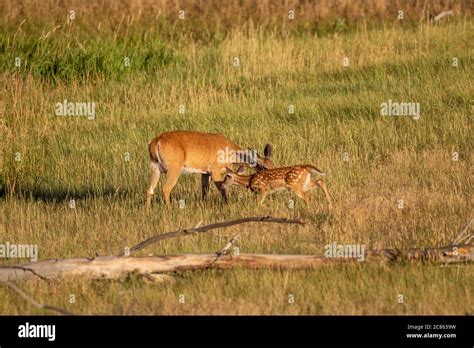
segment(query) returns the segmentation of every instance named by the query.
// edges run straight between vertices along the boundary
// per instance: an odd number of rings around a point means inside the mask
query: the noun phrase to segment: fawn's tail
[[[311,173],[317,174],[321,176],[325,176],[327,174],[323,172],[317,168],[313,166],[307,166],[308,171]]]

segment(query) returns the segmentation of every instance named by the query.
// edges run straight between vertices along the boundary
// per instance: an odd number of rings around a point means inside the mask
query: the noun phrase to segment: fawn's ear
[[[245,170],[245,168],[242,164],[241,167],[240,165],[236,172],[238,174],[243,174]]]
[[[225,167],[226,171],[226,173],[233,173],[232,169],[228,168],[230,167]]]
[[[264,148],[264,154],[265,158],[271,158],[272,156],[272,152],[273,150],[271,145],[270,144],[266,144]]]

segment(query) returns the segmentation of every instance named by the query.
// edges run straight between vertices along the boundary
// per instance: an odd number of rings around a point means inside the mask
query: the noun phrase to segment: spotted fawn
[[[300,165],[296,166],[284,167],[257,171],[257,172],[251,175],[243,175],[244,168],[241,166],[235,172],[228,168],[222,185],[227,188],[233,185],[244,187],[249,189],[253,192],[258,193],[261,205],[268,194],[276,191],[280,191],[288,189],[295,193],[309,205],[309,196],[307,192],[316,187],[320,187],[325,194],[330,206],[332,203],[331,197],[323,180],[320,176],[326,175],[316,167],[309,165]]]

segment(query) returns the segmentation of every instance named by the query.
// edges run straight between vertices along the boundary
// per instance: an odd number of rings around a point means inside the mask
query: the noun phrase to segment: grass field
[[[473,84],[474,24],[471,17],[457,15],[437,25],[407,15],[405,22],[381,9],[383,20],[348,15],[347,19],[334,22],[323,10],[319,27],[304,16],[299,24],[276,25],[272,16],[263,26],[236,15],[245,24],[233,25],[211,20],[209,27],[193,19],[191,6],[188,20],[169,22],[149,10],[140,23],[139,6],[127,12],[110,7],[104,12],[73,1],[76,19],[67,19],[68,8],[58,8],[52,0],[35,10],[34,1],[22,1],[23,10],[17,10],[13,2],[5,1],[0,16],[0,40],[2,156],[2,218],[0,243],[38,244],[40,259],[116,254],[153,235],[185,227],[249,216],[266,215],[301,218],[309,223],[304,227],[276,225],[244,225],[203,235],[165,241],[145,250],[140,254],[208,253],[220,250],[233,232],[241,233],[240,252],[299,254],[323,254],[325,245],[335,242],[389,248],[448,246],[464,223],[473,218],[474,189]],[[473,286],[474,266],[405,265],[359,264],[354,266],[325,266],[313,271],[201,271],[176,274],[176,284],[149,285],[133,277],[122,282],[64,279],[52,281],[31,280],[18,285],[39,301],[84,314],[474,314]],[[157,134],[177,128],[222,133],[240,145],[261,148],[268,142],[274,146],[274,161],[278,166],[311,163],[327,172],[327,184],[336,201],[330,210],[321,192],[314,191],[310,208],[288,192],[272,196],[260,207],[252,193],[233,188],[228,205],[223,204],[215,187],[205,201],[200,200],[200,176],[182,176],[173,192],[174,208],[165,209],[160,180],[150,214],[144,210],[149,174],[147,144]],[[6,288],[0,286],[0,314],[48,314],[33,307]],[[391,101],[420,103],[421,118],[380,116],[381,103]],[[56,104],[64,101],[96,103],[96,118],[56,116]],[[7,259],[0,264],[19,263],[18,259]],[[181,210],[176,202],[182,198],[186,204]],[[76,295],[76,303],[69,303],[70,294]],[[288,303],[289,294],[295,295],[295,303]],[[179,9],[175,1],[169,7]]]

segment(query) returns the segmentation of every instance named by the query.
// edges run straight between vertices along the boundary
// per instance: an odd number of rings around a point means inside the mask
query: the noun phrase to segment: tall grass
[[[38,244],[42,260],[48,258],[115,254],[153,234],[182,227],[257,214],[299,217],[309,222],[307,227],[271,226],[244,226],[197,237],[166,241],[142,253],[212,252],[220,249],[232,232],[241,233],[241,252],[320,254],[328,243],[363,243],[368,247],[423,247],[449,244],[462,224],[471,217],[473,204],[472,61],[473,26],[465,2],[447,2],[457,11],[456,19],[437,25],[417,20],[442,9],[441,2],[412,2],[411,25],[398,22],[390,16],[399,5],[407,8],[408,2],[365,2],[365,16],[360,15],[362,1],[336,7],[330,2],[295,2],[295,8],[310,6],[299,12],[300,28],[278,28],[279,13],[293,3],[226,3],[217,11],[216,2],[200,8],[197,2],[186,2],[190,22],[170,21],[170,15],[185,3],[106,2],[96,6],[82,2],[67,3],[67,8],[76,8],[76,22],[66,22],[66,7],[52,1],[41,4],[23,0],[18,8],[6,0],[2,5],[0,50],[3,170],[2,224],[0,242]],[[79,313],[164,313],[185,314],[202,313],[375,314],[382,313],[461,314],[474,312],[469,290],[473,275],[471,266],[456,268],[368,265],[352,268],[328,268],[305,272],[204,272],[180,275],[178,285],[151,287],[133,279],[121,284],[71,280],[55,283],[53,289],[34,280],[22,286],[36,289],[39,299]],[[327,183],[336,199],[335,208],[329,211],[321,194],[314,192],[312,206],[306,207],[289,192],[273,196],[260,208],[251,193],[233,189],[228,206],[223,204],[215,189],[205,202],[200,200],[198,176],[182,176],[173,192],[175,201],[185,199],[185,209],[166,210],[158,187],[151,214],[144,213],[144,195],[148,181],[147,142],[158,133],[176,128],[223,133],[237,143],[261,149],[266,142],[273,143],[277,165],[312,163],[328,172]],[[97,102],[97,118],[55,116],[55,103],[64,101]],[[389,100],[421,103],[421,118],[380,116],[380,104]],[[0,313],[43,313],[28,307],[2,287]],[[345,13],[347,31],[333,26],[322,36],[311,26],[313,16],[319,16],[321,27]],[[66,304],[69,293],[79,293],[82,299],[75,305]],[[179,293],[185,293],[189,301],[184,307],[176,304]],[[289,307],[287,297],[289,292],[296,292],[298,301]],[[396,301],[400,292],[408,299],[404,306]],[[14,66],[15,56],[23,60],[20,68]],[[120,287],[125,287],[121,301],[116,297]],[[295,114],[288,114],[288,105],[295,105]],[[290,198],[296,202],[294,210],[288,207]],[[76,209],[68,207],[71,199],[76,201]],[[130,67],[124,66],[124,57],[130,58]],[[343,58],[349,58],[349,66],[343,66]],[[177,112],[185,104],[185,115]],[[233,66],[237,56],[241,66]]]

